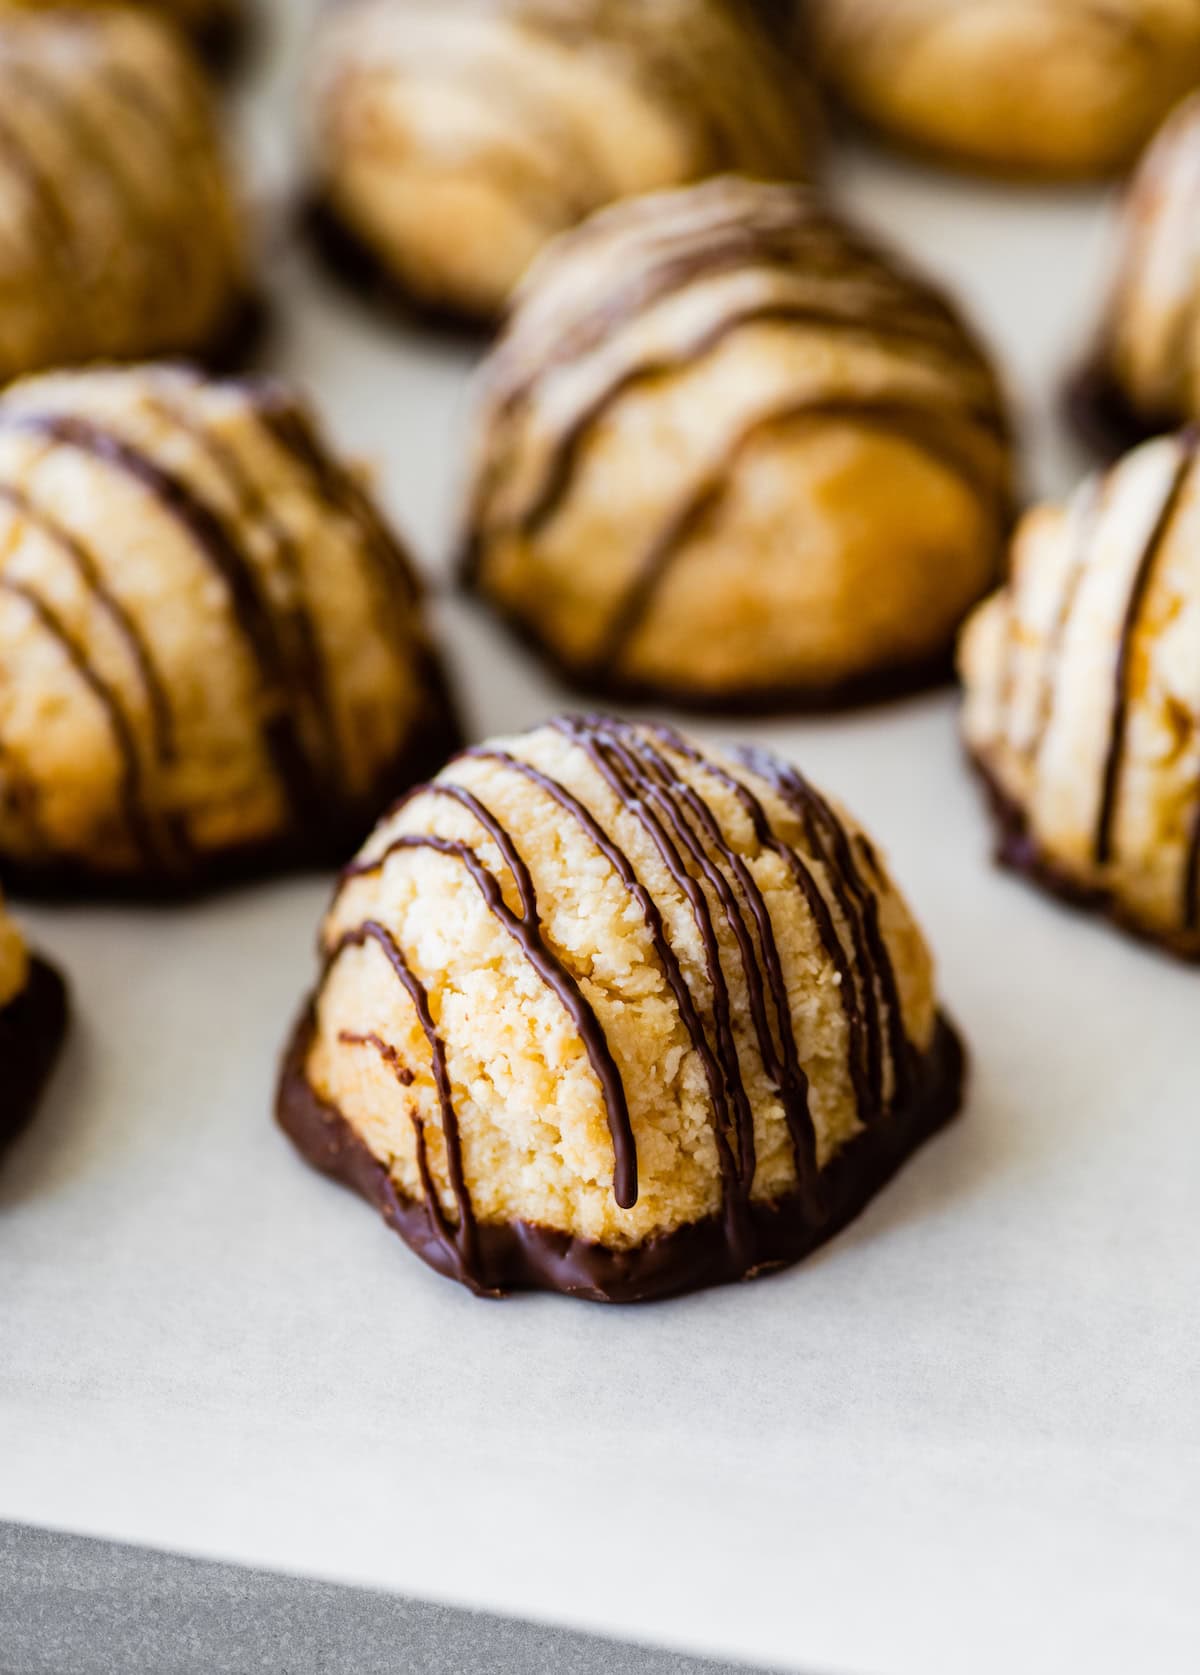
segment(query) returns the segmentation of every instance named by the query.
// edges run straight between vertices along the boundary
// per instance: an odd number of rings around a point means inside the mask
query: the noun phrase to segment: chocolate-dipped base
[[[905,1108],[873,1123],[837,1154],[820,1175],[818,1210],[799,1194],[751,1205],[746,1247],[732,1250],[722,1218],[689,1224],[629,1249],[613,1249],[530,1223],[478,1224],[477,1270],[468,1275],[433,1230],[425,1204],[400,1196],[389,1175],[340,1112],[314,1093],[304,1073],[316,1022],[311,1004],[299,1021],[282,1069],[276,1108],[277,1121],[310,1165],[357,1191],[380,1210],[387,1222],[426,1263],[482,1296],[494,1297],[525,1290],[550,1290],[601,1303],[649,1301],[751,1277],[795,1263],[844,1228],[922,1143],[960,1110],[966,1069],[965,1050],[952,1024],[941,1015],[932,1046],[917,1071],[913,1096]]]
[[[164,347],[151,358],[156,361],[194,367],[211,376],[221,378],[249,374],[256,370],[263,358],[263,349],[270,339],[273,317],[271,308],[262,293],[250,290],[238,297],[211,337],[204,343]],[[139,365],[147,358],[143,356],[112,357],[114,364]],[[7,381],[0,375],[0,388]]]
[[[332,870],[343,865],[362,844],[383,812],[414,785],[429,779],[463,746],[464,734],[448,679],[438,670],[430,713],[417,727],[412,738],[366,796],[342,801],[276,839],[221,849],[168,873],[148,863],[125,872],[106,871],[74,858],[30,864],[0,856],[5,889],[9,896],[37,900],[105,900],[169,904],[194,899],[220,890],[291,873]]]
[[[325,272],[345,291],[394,323],[416,325],[479,344],[491,339],[502,322],[502,314],[490,315],[440,303],[408,287],[354,231],[322,195],[311,195],[299,209],[299,228]]]
[[[155,358],[193,363],[212,376],[223,377],[253,371],[260,360],[271,331],[273,313],[262,292],[248,290],[238,299],[209,342],[189,353],[185,351],[176,355],[164,354]]]
[[[256,0],[241,0],[240,4],[209,19],[189,34],[195,49],[207,68],[218,77],[227,78],[241,71],[258,41],[263,25],[263,19]]]
[[[38,958],[31,960],[27,984],[18,996],[0,1010],[0,1152],[13,1141],[29,1121],[58,1056],[67,1026],[68,1009],[66,985],[56,969]]]
[[[1103,461],[1111,461],[1144,442],[1180,428],[1181,420],[1168,416],[1148,417],[1134,408],[1111,375],[1098,361],[1093,360],[1080,367],[1067,381],[1063,390],[1062,405],[1070,426],[1087,449]]]
[[[997,864],[1024,877],[1072,909],[1105,917],[1123,932],[1188,964],[1200,964],[1200,936],[1195,932],[1169,933],[1138,921],[1104,888],[1083,883],[1043,850],[1031,834],[1025,811],[1001,786],[990,769],[974,752],[968,752],[968,762],[983,788],[996,832],[995,857]]]
[[[478,585],[469,557],[459,565],[460,585],[465,594],[480,601],[520,647],[534,656],[565,688],[585,698],[607,704],[655,706],[695,715],[757,717],[835,713],[867,708],[948,687],[955,682],[953,646],[947,646],[926,659],[874,668],[839,680],[717,689],[685,688],[664,682],[635,680],[618,674],[584,670],[567,662],[537,632]]]

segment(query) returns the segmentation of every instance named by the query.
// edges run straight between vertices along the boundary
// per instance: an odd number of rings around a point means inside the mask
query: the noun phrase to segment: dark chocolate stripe
[[[520,905],[520,917],[532,923],[539,922],[539,907],[536,891],[529,868],[517,849],[511,835],[498,819],[472,792],[457,784],[435,781],[422,788],[421,794],[456,802],[468,812],[493,840],[514,881]]]
[[[1130,698],[1129,685],[1133,644],[1159,553],[1165,543],[1195,458],[1198,435],[1188,432],[1178,439],[1179,457],[1161,507],[1139,559],[1127,603],[1118,643],[1108,748],[1104,766],[1101,796],[1093,847],[1096,865],[1104,866],[1112,859],[1113,832],[1123,764]]]
[[[847,266],[853,270],[856,283],[874,288],[876,306],[863,313],[880,318],[894,304],[908,311],[918,302],[926,310],[931,331],[943,326],[949,346],[966,346],[957,317],[938,293],[918,279],[906,281],[866,239],[811,212],[808,192],[798,189],[785,217],[755,222],[744,212],[707,225],[690,222],[670,230],[659,246],[644,253],[631,278],[617,288],[558,337],[541,359],[534,359],[500,397],[499,414],[509,417],[526,399],[538,381],[559,366],[581,359],[637,316],[697,282],[711,280],[741,268],[780,268],[812,282],[825,280],[844,288]],[[500,365],[510,356],[519,363],[523,337],[518,330],[500,350]]]
[[[791,766],[763,749],[747,748],[738,753],[740,761],[774,790],[801,820],[810,849],[826,866],[840,911],[850,927],[856,950],[856,969],[862,973],[870,1057],[869,1074],[878,1109],[883,1109],[884,1095],[880,1010],[886,1010],[889,1054],[893,1078],[892,1103],[896,1103],[908,1088],[911,1047],[906,1035],[895,971],[879,925],[877,899],[858,871],[846,829],[824,797]]]
[[[301,558],[292,539],[233,448],[201,420],[190,415],[185,406],[178,406],[159,393],[149,398],[147,404],[155,414],[184,433],[202,451],[224,477],[240,507],[265,532],[286,577],[293,603],[279,611],[281,621],[286,625],[294,646],[295,680],[290,684],[298,699],[312,706],[321,742],[319,772],[328,789],[336,795],[339,780],[340,746],[328,673],[321,651],[315,620],[307,598]]]
[[[538,382],[557,367],[581,359],[643,312],[701,280],[709,280],[744,267],[794,266],[799,259],[798,242],[809,230],[799,223],[767,231],[748,224],[733,223],[714,229],[700,229],[690,225],[680,230],[661,258],[637,269],[632,278],[607,295],[603,302],[562,333],[542,359],[534,364],[502,394],[498,408],[501,417],[510,417],[521,406]],[[500,350],[501,366],[521,336],[516,333]]]
[[[186,193],[198,203],[200,193],[210,193],[210,127],[205,110],[191,98],[182,98],[180,84],[162,89],[142,73],[142,65],[110,57],[96,67],[97,88],[141,124],[143,145],[170,152],[175,177],[173,190]],[[189,287],[203,247],[194,236],[194,225],[178,217],[169,201],[150,207],[155,245],[170,256],[181,286]],[[187,181],[179,180],[186,170]]]
[[[906,1032],[899,988],[892,959],[880,926],[878,897],[859,871],[849,833],[824,796],[794,769],[788,770],[791,782],[801,788],[815,820],[818,834],[824,833],[831,866],[836,868],[858,910],[867,954],[865,968],[867,984],[877,984],[886,1018],[887,1046],[893,1081],[891,1100],[893,1107],[910,1094],[913,1049]]]
[[[780,1097],[792,1145],[798,1184],[816,1195],[816,1136],[810,1108],[808,1078],[798,1058],[790,1004],[771,915],[759,886],[743,860],[726,837],[710,805],[650,743],[647,733],[631,727],[613,726],[653,776],[654,782],[684,810],[685,845],[719,899],[739,951],[763,1067]],[[778,1037],[777,1045],[765,1005],[769,991]],[[704,848],[705,840],[718,857],[720,865],[711,864]],[[700,829],[701,841],[693,840],[687,817]],[[739,896],[753,923],[754,939],[739,903]],[[727,882],[723,869],[731,873],[737,893]]]
[[[680,965],[669,940],[659,907],[638,877],[629,856],[580,801],[560,783],[527,762],[488,747],[474,747],[463,753],[472,759],[496,763],[520,775],[547,795],[560,809],[574,819],[611,866],[640,909],[656,953],[690,1039],[703,1068],[714,1118],[714,1131],[722,1161],[722,1178],[733,1165],[725,1134],[732,1121],[721,1070]]]
[[[157,850],[152,826],[147,816],[144,800],[142,767],[136,740],[117,695],[87,658],[85,651],[53,608],[31,587],[6,575],[0,575],[0,591],[24,602],[44,631],[56,641],[81,680],[91,692],[104,711],[122,764],[121,797],[124,820],[138,854],[149,859],[155,857]]]
[[[394,840],[375,858],[352,863],[342,875],[346,881],[379,872],[393,855],[404,850],[426,850],[455,859],[463,865],[492,913],[519,947],[529,963],[572,1017],[603,1095],[614,1152],[614,1199],[621,1208],[631,1208],[638,1200],[638,1174],[636,1144],[622,1080],[604,1032],[578,981],[546,945],[539,922],[531,912],[526,918],[513,913],[505,901],[500,885],[467,843],[420,834],[406,834]],[[485,829],[499,842],[500,824],[486,811]],[[503,835],[511,851],[511,839]]]
[[[319,499],[330,509],[349,520],[363,539],[365,552],[375,565],[385,597],[395,605],[416,602],[422,591],[420,580],[403,546],[352,474],[334,461],[318,440],[308,417],[285,390],[267,380],[247,380],[243,386],[252,399],[257,420],[274,441],[302,467]]]
[[[15,408],[0,409],[0,429],[28,432],[81,451],[130,477],[184,528],[198,554],[207,560],[223,581],[242,636],[261,678],[266,695],[280,706],[276,715],[263,721],[264,742],[292,810],[301,820],[317,812],[321,805],[311,766],[297,734],[294,712],[295,692],[271,610],[261,593],[253,565],[210,505],[183,480],[116,433],[78,416]]]
[[[727,16],[724,0],[719,8],[710,7],[697,45],[675,38],[666,19],[659,20],[648,6],[645,33],[632,33],[637,8],[615,13],[595,6],[572,17],[562,9],[545,9],[536,22],[539,33],[563,46],[586,53],[608,46],[627,58],[627,73],[637,81],[644,97],[700,141],[703,166],[696,169],[697,176],[727,168],[749,173],[794,171],[799,165],[805,130],[802,120],[792,114],[795,91],[783,88],[788,66],[774,63],[771,48],[754,15]],[[782,122],[790,117],[793,125],[782,145],[760,116],[764,100]],[[723,59],[723,75],[714,73],[718,51]]]
[[[796,1059],[789,1006],[773,924],[759,886],[740,855],[729,842],[711,806],[651,742],[655,730],[610,722],[605,729],[620,739],[638,763],[640,772],[679,808],[684,817],[681,828],[686,849],[700,869],[702,879],[712,884],[737,944],[765,1070],[785,1099],[798,1097],[806,1103],[807,1083]],[[766,1014],[763,972],[767,978],[779,1038],[777,1043]],[[752,938],[742,906],[749,912],[755,934]],[[711,862],[705,846],[716,854],[718,865]],[[733,876],[732,888],[723,869]]]
[[[343,1029],[338,1032],[338,1041],[348,1045],[371,1046],[388,1066],[399,1083],[405,1087],[411,1086],[415,1080],[415,1074],[404,1062],[398,1050],[375,1032],[358,1033]]]
[[[766,1014],[762,968],[736,897],[720,867],[712,862],[692,823],[696,823],[737,879],[741,891],[756,890],[752,880],[736,871],[738,859],[730,849],[706,806],[634,727],[615,722],[593,723],[600,736],[621,752],[620,761],[637,799],[649,798],[661,812],[683,857],[696,867],[700,886],[708,885],[717,899],[726,925],[734,938],[747,990],[747,999],[763,1066],[779,1091],[786,1093],[784,1070]]]
[[[758,844],[784,861],[796,887],[805,902],[825,954],[837,974],[839,996],[846,1019],[849,1045],[849,1073],[860,1121],[867,1122],[875,1113],[871,1108],[865,1074],[866,1048],[864,1024],[852,961],[839,936],[830,909],[809,866],[797,850],[776,835],[761,801],[743,782],[710,757],[700,751],[674,729],[661,725],[650,728],[665,748],[691,762],[731,792],[751,822]]]
[[[1029,752],[1030,760],[1036,763],[1054,719],[1058,696],[1057,681],[1062,668],[1061,651],[1087,565],[1087,561],[1103,510],[1106,479],[1097,477],[1092,480],[1086,492],[1088,497],[1079,514],[1079,527],[1067,568],[1054,622],[1046,643],[1040,676],[1037,722]],[[1015,631],[1010,634],[1006,655],[1005,691],[1003,701],[1007,709],[1014,679],[1013,661],[1017,640]]]
[[[541,218],[566,225],[582,220],[598,206],[620,195],[619,184],[610,178],[606,158],[587,142],[586,125],[574,122],[557,85],[551,98],[530,79],[513,77],[501,54],[489,53],[486,32],[481,30],[471,38],[469,57],[452,51],[443,55],[424,50],[416,66],[393,57],[388,71],[402,81],[415,79],[426,90],[435,78],[479,99],[493,118],[503,105],[517,132],[515,138],[493,139],[486,156],[476,159],[476,167],[486,163],[504,194],[519,197]],[[532,148],[541,164],[552,159],[560,167],[554,181],[532,178],[530,135],[536,140]],[[574,182],[588,183],[588,190],[575,190]]]
[[[733,1025],[732,1007],[720,955],[720,947],[706,894],[690,872],[676,844],[683,835],[681,814],[664,795],[640,784],[636,765],[618,738],[601,732],[598,719],[558,717],[550,724],[584,752],[626,810],[634,814],[654,844],[669,874],[688,904],[703,947],[720,1059],[731,1108],[733,1141],[720,1152],[725,1169],[724,1213],[730,1243],[740,1246],[745,1236],[745,1215],[755,1168],[753,1114],[743,1081]]]
[[[444,1044],[434,1023],[424,985],[409,966],[391,933],[377,921],[369,920],[342,935],[328,956],[326,972],[346,949],[374,942],[382,951],[408,995],[430,1047],[433,1077],[438,1099],[446,1151],[448,1173],[459,1216],[457,1229],[449,1226],[430,1173],[423,1124],[412,1109],[409,1113],[416,1137],[419,1166],[430,1228],[453,1256],[457,1257],[466,1273],[473,1276],[477,1266],[477,1224],[463,1169],[461,1137],[454,1103]]]
[[[0,115],[0,155],[25,189],[41,223],[49,255],[60,273],[66,270],[69,256],[73,256],[73,225],[50,177],[27,147],[20,133]]]
[[[9,483],[0,483],[0,500],[61,551],[94,597],[98,607],[110,620],[125,643],[146,697],[157,757],[164,762],[172,760],[175,752],[174,731],[169,696],[154,663],[148,643],[131,614],[107,585],[100,565],[91,549],[43,508],[33,503],[24,491]]]
[[[690,343],[673,352],[635,363],[607,385],[555,439],[542,481],[515,523],[522,537],[531,538],[554,516],[571,482],[580,459],[593,433],[625,394],[640,385],[695,366],[740,330],[761,325],[785,324],[800,327],[820,327],[832,333],[903,346],[929,342],[928,333],[916,330],[917,321],[863,321],[831,307],[774,301],[751,304],[725,314]],[[995,431],[1000,416],[992,410],[971,411],[972,421]]]
[[[138,240],[144,253],[153,253],[161,244],[160,217],[149,210],[142,193],[101,126],[93,122],[83,105],[77,85],[65,85],[54,75],[44,73],[44,67],[27,60],[21,63],[20,91],[40,105],[53,125],[69,139],[72,154],[69,166],[82,175],[85,169],[91,182],[101,181],[128,223],[125,232]],[[143,307],[153,301],[152,280],[148,264],[143,264]],[[105,65],[99,65],[99,79],[103,81]]]
[[[952,412],[934,413],[907,403],[817,399],[792,403],[753,418],[733,441],[727,454],[692,491],[649,546],[590,659],[586,671],[588,680],[604,682],[641,626],[652,601],[675,560],[731,491],[734,467],[747,451],[774,430],[802,422],[849,420],[865,428],[893,435],[980,487],[981,482],[969,457],[956,444]]]

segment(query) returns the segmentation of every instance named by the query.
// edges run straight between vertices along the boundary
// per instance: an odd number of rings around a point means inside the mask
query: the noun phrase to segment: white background
[[[328,882],[286,882],[177,912],[27,911],[29,927],[74,979],[77,1029],[51,1099],[0,1177],[0,1516],[430,1595],[830,1675],[1007,1675],[1019,1671],[1194,1671],[1199,1628],[1197,1264],[1200,1259],[1197,976],[1053,906],[989,868],[986,823],[958,755],[953,698],[943,695],[848,719],[739,728],[781,749],[850,803],[881,837],[940,954],[945,997],[972,1043],[974,1070],[966,1118],[925,1150],[851,1230],[797,1271],[754,1285],[640,1309],[605,1309],[548,1297],[484,1304],[424,1269],[360,1202],[307,1171],[269,1122],[276,1052],[312,970],[311,945]],[[958,288],[1002,356],[1024,421],[1031,483],[1062,489],[1081,464],[1056,429],[1052,397],[1093,315],[1109,228],[1103,195],[1005,191],[854,155],[834,177],[850,203]],[[344,299],[271,234],[282,319],[275,360],[313,389],[338,442],[376,462],[386,503],[432,572],[448,548],[470,360],[462,346],[382,324]],[[565,700],[473,610],[447,597],[439,608],[475,735],[531,724]],[[258,203],[278,205],[293,162],[289,79],[310,0],[277,0],[275,53],[246,99]]]

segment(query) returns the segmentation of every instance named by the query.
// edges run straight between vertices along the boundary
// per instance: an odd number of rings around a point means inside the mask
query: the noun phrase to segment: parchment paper
[[[30,931],[73,977],[78,1025],[52,1098],[0,1177],[0,1516],[373,1585],[828,1675],[995,1675],[1021,1671],[1194,1671],[1199,1637],[1197,1446],[1200,1141],[1198,978],[992,872],[983,815],[959,757],[949,695],[840,720],[723,729],[769,741],[850,802],[883,841],[940,954],[944,993],[974,1048],[970,1107],[835,1244],[787,1276],[665,1305],[618,1311],[545,1298],[483,1304],[425,1270],[362,1204],[306,1170],[269,1120],[276,1051],[304,988],[326,881],[283,882],[182,911],[27,911]],[[1033,484],[1061,489],[1081,463],[1055,428],[1052,394],[1092,314],[1107,233],[1102,195],[1002,191],[853,153],[838,169],[846,198],[960,288],[1005,359],[1026,421]],[[459,344],[382,325],[331,290],[297,250],[276,249],[271,274],[285,308],[276,361],[315,390],[338,441],[376,461],[387,503],[431,570],[446,548],[471,354]],[[469,608],[447,598],[440,610],[476,734],[533,723],[564,697]],[[291,165],[288,89],[309,2],[279,0],[270,55],[242,110],[260,194],[276,200]]]

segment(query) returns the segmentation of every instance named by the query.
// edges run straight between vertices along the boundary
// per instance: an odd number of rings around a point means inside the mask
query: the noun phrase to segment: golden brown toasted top
[[[51,364],[206,350],[225,331],[244,296],[245,282],[241,235],[223,165],[209,91],[178,37],[148,15],[127,10],[0,15],[0,381]]]

